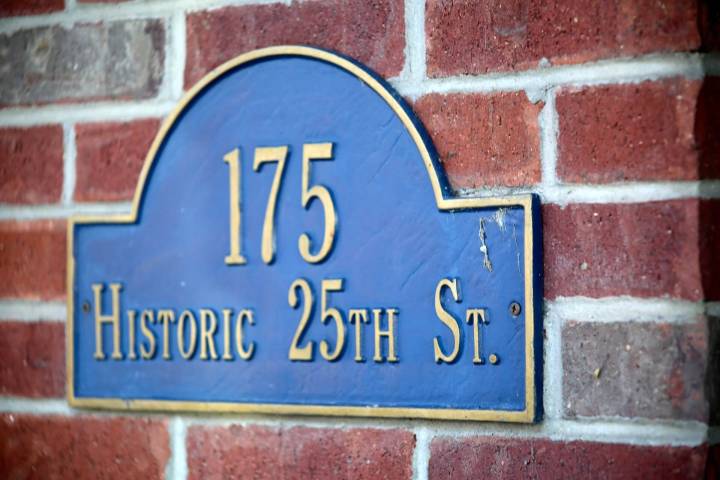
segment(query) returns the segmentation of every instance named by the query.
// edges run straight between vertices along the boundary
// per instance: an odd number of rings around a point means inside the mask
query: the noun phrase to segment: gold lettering
[[[181,314],[178,320],[178,330],[177,334],[178,342],[178,348],[182,357],[185,359],[190,359],[194,354],[196,346],[197,336],[197,329],[196,320],[192,312],[188,310],[184,310]],[[189,345],[187,350],[185,344],[185,326],[186,318],[190,325],[190,334]]]
[[[216,352],[214,341],[214,336],[217,329],[217,318],[214,312],[209,309],[200,309],[201,327],[201,353],[200,358],[203,360],[210,358],[217,361],[218,356]],[[211,355],[208,358],[208,349]],[[210,325],[208,325],[208,320],[210,320]]]
[[[316,254],[310,253],[310,238],[307,233],[303,233],[298,240],[299,251],[304,260],[309,263],[320,263],[326,258],[332,249],[336,232],[337,219],[333,199],[330,191],[324,185],[316,185],[310,186],[310,169],[312,160],[333,160],[333,143],[303,144],[301,205],[308,210],[313,199],[318,198],[323,206],[325,226],[323,237],[323,241],[319,250]]]
[[[355,325],[355,353],[354,360],[357,362],[364,362],[365,360],[362,354],[362,323],[369,323],[368,314],[367,309],[348,309],[348,318],[350,323]]]
[[[300,300],[296,292],[296,288],[301,290],[303,301],[303,311],[289,350],[288,357],[291,361],[312,361],[314,343],[309,340],[305,346],[300,347],[299,344],[310,319],[311,314],[314,301],[311,286],[305,279],[300,278],[295,280],[291,285],[288,294],[288,298],[289,306],[294,309],[298,307]]]
[[[278,163],[269,194],[262,230],[261,247],[261,255],[263,260],[266,264],[270,264],[274,261],[276,245],[275,230],[275,213],[278,195],[283,176],[288,150],[287,146],[280,147],[260,147],[255,149],[255,154],[253,166],[253,170],[257,172],[261,168],[264,163]]]
[[[343,287],[343,283],[342,279],[328,279],[321,282],[321,323],[325,324],[331,317],[334,320],[336,329],[336,345],[334,351],[330,353],[329,343],[325,340],[322,340],[319,347],[322,357],[329,361],[336,361],[342,353],[344,349],[346,331],[341,313],[335,308],[327,306],[328,302],[328,293],[342,291]]]
[[[120,305],[119,293],[122,287],[119,283],[111,283],[110,288],[112,296],[112,313],[109,315],[102,315],[102,292],[105,284],[93,284],[92,289],[94,294],[95,310],[95,318],[96,348],[94,358],[98,360],[103,360],[106,358],[103,350],[103,338],[102,334],[103,330],[103,324],[108,323],[112,324],[113,332],[113,350],[112,359],[119,360],[123,358],[120,346]]]
[[[380,326],[382,317],[383,309],[373,309],[374,323],[374,342],[375,350],[373,360],[378,363],[383,362],[381,340],[384,336],[388,342],[388,350],[387,361],[394,364],[398,359],[395,354],[395,346],[394,323],[398,310],[390,308],[392,309],[385,309],[388,319],[388,326],[387,330],[381,330]]]
[[[242,233],[241,229],[242,213],[242,198],[241,194],[242,176],[242,171],[240,163],[240,150],[236,148],[223,157],[224,162],[228,163],[229,169],[230,217],[230,254],[225,257],[225,263],[229,265],[242,265],[247,263],[247,261],[242,253]]]
[[[141,330],[144,336],[147,340],[148,346],[146,347],[145,343],[141,343],[140,350],[142,359],[151,359],[154,357],[156,350],[156,341],[154,332],[148,327],[148,321],[152,323],[154,320],[152,310],[145,310],[141,313],[140,320]]]
[[[473,327],[474,349],[473,363],[478,364],[483,364],[483,361],[480,355],[480,343],[479,338],[480,334],[479,329],[479,323],[486,323],[485,313],[485,309],[468,309],[466,313],[466,322],[471,323]]]
[[[249,325],[255,325],[253,311],[246,309],[239,311],[237,318],[235,331],[236,337],[236,348],[241,359],[246,360],[250,360],[253,355],[255,347],[255,343],[250,341],[249,347],[246,349],[243,342],[243,323],[246,318]]]
[[[135,324],[136,316],[137,312],[133,310],[127,310],[128,326],[128,359],[133,360],[137,359],[135,348]]]
[[[164,309],[166,310],[158,310],[157,315],[157,322],[163,324],[163,359],[171,359],[170,351],[169,328],[169,324],[175,321],[174,310]]]
[[[223,354],[222,359],[228,361],[232,360],[233,357],[230,351],[230,330],[232,318],[232,313],[233,313],[231,309],[222,309],[223,317]]]
[[[459,352],[460,342],[460,328],[457,320],[449,313],[444,308],[441,301],[442,291],[445,287],[449,288],[453,298],[456,302],[460,302],[460,297],[458,293],[458,284],[457,279],[450,280],[446,278],[441,280],[437,286],[435,294],[435,311],[437,316],[450,330],[453,336],[454,347],[450,354],[445,354],[440,347],[440,338],[436,336],[433,340],[435,358],[435,362],[440,363],[452,363],[456,358]]]

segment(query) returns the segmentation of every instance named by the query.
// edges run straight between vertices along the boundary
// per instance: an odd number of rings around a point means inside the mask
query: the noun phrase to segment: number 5
[[[318,198],[323,205],[325,226],[322,245],[316,254],[310,253],[310,239],[307,233],[303,233],[298,240],[299,251],[304,260],[309,263],[318,263],[323,261],[329,254],[333,246],[337,221],[334,204],[331,193],[325,186],[319,185],[310,186],[310,168],[312,160],[332,160],[332,143],[318,143],[314,144],[305,144],[303,147],[301,203],[304,208],[308,209],[313,199]]]

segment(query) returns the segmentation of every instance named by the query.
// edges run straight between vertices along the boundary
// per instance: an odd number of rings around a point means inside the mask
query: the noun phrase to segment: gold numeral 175
[[[310,180],[311,161],[316,160],[332,160],[332,143],[316,143],[303,145],[301,185],[301,206],[308,210],[313,200],[318,199],[323,207],[325,224],[322,243],[316,254],[310,251],[310,238],[307,233],[303,233],[298,240],[299,253],[307,263],[319,263],[328,256],[333,246],[337,222],[334,203],[330,190],[322,185],[311,185]],[[262,231],[261,248],[261,256],[265,264],[271,264],[275,258],[276,247],[275,226],[276,208],[288,154],[288,146],[260,147],[255,149],[254,155],[253,170],[257,173],[265,163],[276,163],[277,165],[268,198]],[[242,174],[240,151],[236,148],[222,157],[229,167],[230,211],[230,254],[225,257],[225,263],[231,265],[242,265],[248,263],[242,252]]]

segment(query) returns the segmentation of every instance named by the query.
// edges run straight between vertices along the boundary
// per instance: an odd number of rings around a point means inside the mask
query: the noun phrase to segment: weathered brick
[[[166,465],[170,455],[168,434],[165,421],[134,418],[102,418],[82,416],[63,417],[57,416],[35,416],[15,414],[5,414],[0,417],[0,477],[9,479],[32,478],[92,478],[115,479],[139,478],[156,479],[164,478]]]
[[[23,203],[34,204],[57,202],[61,197],[63,180],[63,129],[57,125],[22,128],[0,128],[0,202],[19,204]]]
[[[720,175],[720,162],[711,162],[709,158],[702,159],[702,144],[696,136],[696,111],[702,82],[682,79],[672,79],[663,81],[562,90],[557,96],[557,109],[559,117],[559,153],[557,170],[560,180],[575,183],[604,183],[634,180],[687,180]]]
[[[0,294],[0,298],[40,299],[44,300],[64,298],[65,293],[66,255],[66,226],[64,221],[46,221],[10,221],[0,222]]]
[[[412,475],[412,459],[415,440],[411,432],[398,430],[362,429],[344,430],[297,427],[288,429],[277,429],[254,426],[207,427],[193,426],[187,430],[187,454],[190,479],[252,478],[256,479],[297,478],[409,479]]]
[[[564,413],[569,417],[615,416],[698,420],[707,422],[708,406],[705,396],[704,384],[708,342],[706,322],[703,318],[691,324],[660,324],[644,322],[614,323],[567,322],[562,330],[563,381]]]
[[[708,449],[706,445],[694,447],[650,446],[600,443],[580,441],[554,441],[543,439],[504,438],[492,437],[469,437],[456,439],[441,437],[432,441],[428,478],[432,480],[449,479],[508,478],[540,478],[629,479],[652,478],[675,479],[702,478]]]
[[[655,0],[620,0],[612,2],[599,2],[592,0],[554,0],[542,2],[523,0],[499,1],[467,0],[463,1],[443,0],[429,0],[426,5],[427,67],[430,76],[441,76],[463,74],[478,74],[495,71],[520,70],[535,67],[545,58],[552,64],[578,63],[605,58],[658,52],[694,50],[700,46],[700,38],[696,0],[681,0],[670,2]]]
[[[194,13],[187,16],[187,57],[185,79],[187,85],[193,84],[213,68],[242,53],[256,48],[287,44],[303,44],[335,50],[353,57],[369,66],[385,77],[390,77],[400,73],[404,60],[404,5],[402,0],[346,0],[338,1],[322,0],[310,2],[294,2],[290,5],[277,4],[230,7]]]
[[[75,199],[81,201],[107,201],[130,200],[133,196],[144,161],[159,126],[159,119],[147,119],[130,122],[116,123],[82,124],[76,126],[77,157]]]
[[[543,205],[544,284],[546,297],[552,299],[562,296],[577,296],[598,297],[624,295],[643,297],[667,296],[697,301],[704,297],[699,263],[698,200],[675,201],[634,204],[572,204],[567,206]]]
[[[144,99],[157,95],[163,75],[165,30],[160,20],[127,20],[104,23],[76,24],[71,27],[61,26],[41,27],[19,30],[12,33],[0,34],[0,63],[6,67],[0,70],[0,104],[5,106],[108,99]]]
[[[63,397],[65,390],[65,371],[64,324],[59,322],[42,322],[34,323],[1,321],[0,326],[0,394],[27,397]]]
[[[532,104],[523,92],[513,92],[488,95],[476,94],[427,95],[418,100],[413,107],[423,122],[434,142],[451,185],[455,188],[474,188],[488,186],[511,186],[532,185],[540,181],[540,145],[538,116],[543,104]]]
[[[31,15],[47,13],[64,9],[64,0],[3,0],[0,4],[0,17],[5,17],[25,15]]]

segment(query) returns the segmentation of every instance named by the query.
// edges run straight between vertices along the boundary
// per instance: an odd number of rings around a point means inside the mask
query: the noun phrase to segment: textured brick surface
[[[139,99],[151,97],[157,94],[163,75],[164,47],[164,26],[159,20],[129,20],[116,22],[77,24],[71,27],[59,26],[31,28],[0,35],[0,65],[7,67],[0,69],[0,105],[43,104],[54,102],[105,99]]]
[[[77,157],[75,199],[81,201],[105,201],[130,200],[134,194],[140,172],[151,144],[159,127],[159,119],[148,119],[122,123],[82,124],[76,126],[76,139]]]
[[[611,416],[707,420],[708,410],[704,388],[707,341],[706,322],[702,319],[693,324],[683,325],[644,323],[589,323],[569,322],[564,326],[562,334],[564,412],[566,416]]]
[[[187,430],[187,455],[190,479],[252,478],[257,479],[293,478],[340,479],[409,479],[412,475],[412,459],[415,440],[412,433],[400,430],[357,429],[353,430],[318,429],[299,427],[281,430],[261,427],[207,427],[193,426]]]
[[[63,128],[57,125],[23,128],[0,128],[0,203],[25,203],[32,204],[57,202],[61,196],[63,180]]]
[[[612,2],[599,2],[592,0],[555,0],[540,2],[525,0],[500,1],[466,0],[428,0],[426,7],[427,63],[428,74],[432,76],[463,74],[478,74],[495,71],[519,70],[536,67],[543,58],[554,64],[585,62],[609,57],[626,56],[655,52],[692,50],[700,46],[696,0],[679,0],[671,2],[656,0],[620,0]]]
[[[551,299],[561,296],[579,296],[598,297],[624,295],[643,297],[667,296],[691,300],[702,300],[703,292],[699,262],[698,205],[698,200],[675,201],[634,204],[577,204],[564,207],[556,205],[543,205],[544,276],[545,296]]]
[[[538,116],[543,104],[532,104],[523,92],[488,95],[474,94],[428,95],[415,102],[414,109],[429,132],[437,149],[449,180],[454,188],[472,188],[486,186],[512,186],[531,185],[540,181],[540,146]]]
[[[65,221],[8,221],[0,222],[0,293],[0,298],[46,299],[59,299],[65,296],[66,248],[66,228]]]
[[[64,0],[3,0],[0,4],[0,17],[41,14],[62,10],[64,7]]]
[[[96,479],[123,479],[134,478],[157,479],[164,478],[165,470],[169,455],[169,440],[165,421],[134,418],[102,418],[78,416],[68,417],[36,416],[5,414],[0,417],[0,477],[10,479],[36,478],[41,479]]]
[[[472,437],[456,439],[439,438],[432,441],[428,476],[430,480],[450,479],[454,480],[488,478],[571,478],[594,479],[631,479],[652,478],[677,479],[702,478],[707,454],[707,446],[689,447],[643,446],[585,442],[580,441],[566,442],[537,439]]]
[[[42,322],[34,323],[1,321],[0,326],[0,394],[5,395],[29,397],[60,397],[64,396],[65,372],[64,323],[54,322]]]
[[[187,19],[187,59],[185,75],[186,85],[193,84],[213,68],[242,53],[256,48],[287,44],[302,44],[332,49],[353,57],[372,68],[385,77],[390,77],[400,73],[404,60],[404,8],[402,0],[344,0],[338,1],[322,0],[310,2],[294,2],[290,5],[273,4],[222,8],[190,14]]]
[[[634,180],[692,180],[700,177],[701,148],[695,136],[697,100],[702,82],[678,79],[656,82],[645,82],[638,84],[591,87],[580,90],[565,89],[560,92],[557,99],[557,109],[559,117],[559,138],[558,177],[564,181],[574,183],[601,183]],[[720,174],[720,166],[715,165],[713,171],[702,172],[704,176]]]

